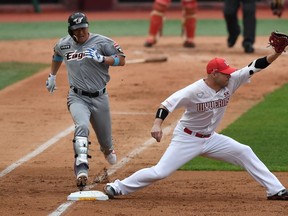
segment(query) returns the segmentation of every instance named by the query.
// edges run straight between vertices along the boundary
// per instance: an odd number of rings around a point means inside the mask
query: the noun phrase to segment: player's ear
[[[214,77],[215,77],[218,72],[216,71],[214,71],[210,74]]]

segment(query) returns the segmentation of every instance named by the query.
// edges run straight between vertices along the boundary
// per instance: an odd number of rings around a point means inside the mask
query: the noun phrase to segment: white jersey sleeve
[[[182,89],[181,89],[174,93],[170,96],[164,101],[161,104],[167,108],[169,112],[173,112],[174,110],[182,107],[186,107],[190,105],[192,101],[191,102],[191,98],[193,94],[193,84],[192,84],[188,86]]]
[[[238,70],[231,74],[231,78],[230,78],[228,87],[230,90],[232,94],[242,85],[246,83],[250,82],[250,77],[254,74],[262,70],[260,69],[255,67],[255,64],[256,60],[255,60],[252,62],[247,66],[239,70]]]

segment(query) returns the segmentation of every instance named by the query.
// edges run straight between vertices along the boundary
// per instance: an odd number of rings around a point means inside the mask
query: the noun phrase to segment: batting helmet
[[[73,14],[69,16],[68,21],[68,32],[71,37],[73,37],[73,33],[72,31],[77,29],[80,28],[87,28],[89,25],[88,20],[85,14],[84,14],[80,12],[76,12],[78,13],[73,13]]]

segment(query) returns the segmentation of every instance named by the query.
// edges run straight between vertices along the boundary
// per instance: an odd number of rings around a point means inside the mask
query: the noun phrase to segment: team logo
[[[204,94],[204,92],[199,92],[201,93],[197,93],[197,97],[202,98]]]
[[[76,18],[72,21],[76,24],[78,24],[82,23],[82,21],[84,17],[79,17],[77,18]]]
[[[83,60],[81,59],[85,58],[85,53],[83,52],[78,53],[76,52],[67,52],[65,55],[65,56],[67,60],[67,61],[78,60]]]

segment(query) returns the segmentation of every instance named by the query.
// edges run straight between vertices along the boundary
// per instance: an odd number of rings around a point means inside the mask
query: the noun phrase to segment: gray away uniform
[[[70,112],[75,124],[75,130],[74,137],[89,137],[89,120],[96,134],[102,152],[106,154],[115,147],[113,147],[111,131],[111,122],[109,102],[109,97],[105,88],[110,79],[109,70],[109,65],[103,63],[99,63],[91,58],[87,58],[84,53],[87,48],[92,48],[98,51],[98,53],[104,56],[118,55],[119,56],[125,56],[119,45],[109,38],[98,34],[94,34],[90,33],[89,38],[84,44],[77,44],[69,35],[60,39],[54,49],[56,53],[64,58],[68,73],[68,80],[70,87],[67,100],[67,104]],[[77,166],[83,162],[88,164],[88,161],[81,161],[76,162]]]

